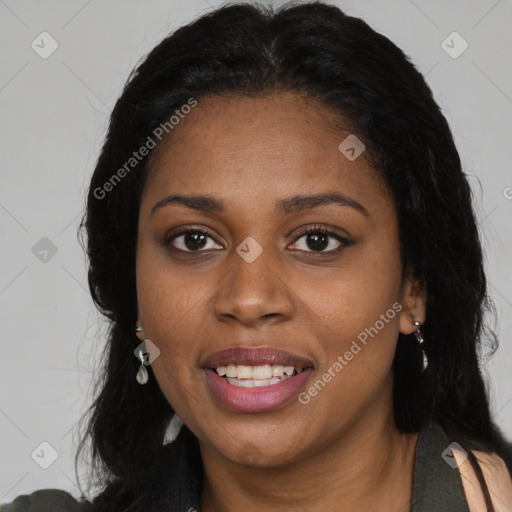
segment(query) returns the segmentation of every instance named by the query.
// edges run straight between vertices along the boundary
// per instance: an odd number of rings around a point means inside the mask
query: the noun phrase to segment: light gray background
[[[0,56],[1,164],[0,219],[1,234],[0,299],[1,350],[0,357],[0,502],[11,501],[15,496],[41,488],[58,487],[77,495],[73,462],[78,432],[72,428],[89,403],[91,376],[103,347],[104,324],[92,305],[86,286],[85,258],[75,234],[84,207],[86,188],[102,143],[110,112],[132,67],[171,30],[222,3],[212,0],[146,1],[128,0],[32,1],[0,0]],[[490,290],[497,307],[501,346],[485,370],[490,376],[492,407],[498,424],[512,440],[512,277],[509,266],[512,254],[512,188],[510,163],[512,104],[512,76],[510,62],[512,7],[511,0],[451,1],[436,0],[348,1],[333,2],[352,15],[360,16],[404,50],[425,75],[454,132],[457,145],[475,193],[476,205],[486,252]],[[48,59],[42,59],[30,46],[43,30],[49,32],[60,46]],[[30,454],[45,440],[58,452],[58,459],[46,470],[35,463]],[[440,44],[455,30],[470,44],[457,60],[449,56]],[[44,264],[31,250],[42,237],[50,238],[58,252]]]

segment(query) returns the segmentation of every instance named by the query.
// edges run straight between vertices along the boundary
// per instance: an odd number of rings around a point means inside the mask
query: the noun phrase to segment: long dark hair
[[[480,367],[482,341],[486,341],[492,355],[498,346],[495,334],[483,324],[485,311],[494,312],[487,290],[482,251],[469,186],[447,122],[420,72],[399,48],[360,19],[346,15],[338,8],[319,1],[297,5],[289,4],[278,9],[245,3],[223,6],[177,30],[154,48],[129,78],[111,116],[108,133],[91,180],[86,211],[79,230],[86,227],[89,287],[95,304],[109,321],[109,333],[104,355],[104,366],[97,379],[95,400],[89,409],[87,428],[79,444],[77,459],[89,439],[91,474],[103,488],[119,486],[134,479],[159,451],[173,412],[149,368],[150,380],[142,387],[134,379],[139,363],[132,352],[140,342],[136,336],[137,303],[135,268],[138,217],[141,193],[147,176],[148,156],[127,167],[133,152],[148,144],[148,137],[178,109],[195,99],[219,95],[264,95],[287,91],[296,92],[318,100],[338,116],[342,125],[366,144],[365,154],[392,194],[398,217],[403,275],[422,278],[428,294],[426,321],[422,329],[429,366],[423,374],[416,341],[400,333],[394,363],[394,417],[400,432],[418,432],[428,421],[436,421],[467,450],[483,485],[482,473],[470,450],[496,452],[512,465],[512,454],[503,434],[491,418],[488,395]],[[489,510],[493,508],[484,484]],[[166,131],[173,137],[169,122]]]

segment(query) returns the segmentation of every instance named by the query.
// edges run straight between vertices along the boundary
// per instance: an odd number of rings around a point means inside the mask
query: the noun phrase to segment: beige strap
[[[496,512],[512,512],[512,480],[503,459],[494,453],[489,453],[481,451],[474,451],[474,454],[481,467]],[[470,512],[487,512],[483,491],[481,487],[476,474],[466,454],[458,449],[453,449],[454,457],[457,462],[467,500],[469,506]]]

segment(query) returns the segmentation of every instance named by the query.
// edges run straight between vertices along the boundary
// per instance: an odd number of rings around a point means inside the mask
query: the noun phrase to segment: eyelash
[[[291,244],[294,244],[306,235],[311,234],[322,234],[327,235],[335,239],[341,243],[341,247],[340,248],[327,251],[305,251],[299,250],[299,252],[315,253],[320,254],[329,254],[339,252],[343,248],[345,248],[353,244],[353,242],[330,229],[324,226],[318,225],[314,225],[300,232]],[[192,227],[175,233],[172,233],[164,238],[161,244],[166,247],[170,245],[171,241],[180,236],[192,233],[196,233],[205,234],[217,243],[213,234],[208,230],[204,228],[198,229],[193,229]],[[196,253],[207,252],[203,250],[192,251],[174,248],[171,250],[187,253]]]

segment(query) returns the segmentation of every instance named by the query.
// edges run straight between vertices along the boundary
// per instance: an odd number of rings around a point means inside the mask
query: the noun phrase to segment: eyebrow
[[[353,208],[368,217],[370,213],[358,202],[340,193],[322,193],[324,194],[306,195],[299,195],[279,200],[276,204],[275,210],[277,214],[287,215],[321,206],[332,204],[337,204]],[[157,202],[151,209],[150,217],[159,209],[165,206],[173,204],[179,204],[195,210],[202,211],[208,213],[224,213],[228,210],[225,202],[210,196],[198,195],[171,195]]]

